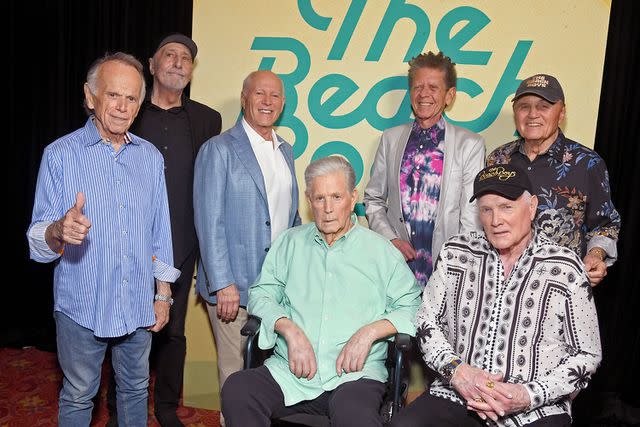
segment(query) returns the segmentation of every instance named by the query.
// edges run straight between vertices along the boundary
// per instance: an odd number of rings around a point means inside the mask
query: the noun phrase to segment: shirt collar
[[[170,113],[175,114],[181,113],[184,109],[184,105],[183,105],[172,107],[168,109],[164,109],[150,102],[145,101],[144,105],[147,109],[160,112],[166,112]]]
[[[425,131],[423,132],[436,131],[442,129],[445,127],[445,121],[443,116],[440,117],[440,118],[435,124],[428,128],[422,128],[418,122],[416,118],[413,123],[412,130],[417,131]]]
[[[98,130],[94,121],[96,116],[91,115],[85,124],[85,130],[90,137],[85,141],[85,146],[89,146],[94,145],[100,143],[111,144],[108,140],[103,139]],[[134,138],[133,135],[126,131],[124,138],[126,144],[132,143],[134,145],[139,145],[139,141]]]
[[[549,148],[548,150],[541,154],[546,154],[553,159],[559,163],[563,163],[563,158],[565,150],[566,138],[562,132],[562,130],[558,128],[558,135],[556,139]],[[524,138],[521,138],[516,146],[517,151],[518,151],[525,156],[527,156],[526,152],[524,148]]]
[[[348,231],[336,241],[334,243],[331,247],[336,247],[336,245],[341,245],[343,241],[347,241],[352,233],[359,225],[356,214],[352,213],[350,217],[352,225]],[[314,239],[316,243],[321,244],[326,247],[329,247],[314,222]]]
[[[256,146],[263,143],[267,142],[271,143],[271,141],[267,141],[254,130],[248,123],[243,116],[242,121],[243,127],[252,146]],[[282,143],[278,138],[274,130],[272,128],[272,139],[274,143],[274,150],[279,148]]]
[[[151,100],[152,91],[148,91],[146,95],[143,103],[143,107],[158,111],[168,112],[176,114],[182,112],[185,108],[187,98],[183,91],[183,93],[181,96],[181,105],[167,109],[164,109],[154,104]]]
[[[416,119],[412,125],[411,133],[414,138],[417,138],[421,141],[425,141],[437,146],[439,144],[438,137],[439,132],[443,130],[445,126],[445,122],[443,117],[439,117],[441,118],[435,124],[428,128],[422,128]]]

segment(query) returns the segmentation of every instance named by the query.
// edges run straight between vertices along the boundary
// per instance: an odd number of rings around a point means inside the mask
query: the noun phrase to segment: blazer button
[[[399,218],[399,221],[402,223],[404,223],[404,218]]]
[[[270,226],[271,225],[270,221],[266,221],[265,224],[266,226]]]
[[[269,251],[269,247],[268,247],[264,249],[266,253],[267,252]]]

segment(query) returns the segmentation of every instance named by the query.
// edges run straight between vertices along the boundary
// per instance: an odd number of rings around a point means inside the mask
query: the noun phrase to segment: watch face
[[[458,359],[454,359],[454,360],[450,362],[443,367],[441,371],[442,375],[444,381],[448,383],[451,379],[455,370],[460,364],[462,361]]]
[[[444,366],[442,370],[442,375],[445,379],[449,379],[451,376],[452,369],[452,365],[450,364],[448,364]]]

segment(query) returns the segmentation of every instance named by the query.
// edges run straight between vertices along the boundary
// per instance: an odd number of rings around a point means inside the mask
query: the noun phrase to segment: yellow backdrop
[[[293,144],[299,183],[305,167],[312,159],[332,154],[344,155],[355,167],[358,179],[358,191],[362,194],[382,130],[412,120],[406,85],[407,60],[421,52],[441,50],[457,63],[458,91],[454,104],[445,113],[449,120],[482,134],[487,142],[487,151],[515,138],[510,101],[520,81],[531,74],[544,73],[555,75],[564,87],[568,115],[563,127],[567,136],[593,148],[611,0],[525,0],[514,2],[491,0],[476,1],[432,0],[284,0],[267,2],[260,0],[194,1],[194,6],[193,37],[200,47],[191,92],[192,98],[210,105],[223,114],[223,130],[233,126],[240,113],[239,97],[243,78],[257,68],[274,70],[285,81],[287,102],[277,132]],[[206,311],[192,294],[187,319],[187,353],[184,396],[184,405],[208,408],[219,408],[215,350]],[[304,223],[312,220],[303,199],[300,208]]]

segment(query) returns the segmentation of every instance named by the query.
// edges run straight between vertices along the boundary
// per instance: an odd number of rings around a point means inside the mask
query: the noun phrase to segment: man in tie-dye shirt
[[[455,234],[480,229],[475,204],[469,202],[475,175],[484,165],[485,146],[481,136],[447,122],[443,116],[444,110],[453,103],[456,92],[456,75],[455,64],[441,53],[435,54],[430,52],[413,58],[409,63],[409,87],[411,103],[415,118],[414,122],[388,129],[384,132],[374,161],[370,180],[365,190],[364,201],[370,228],[388,238],[404,256],[420,284],[424,286],[430,277],[435,259],[444,241]]]

